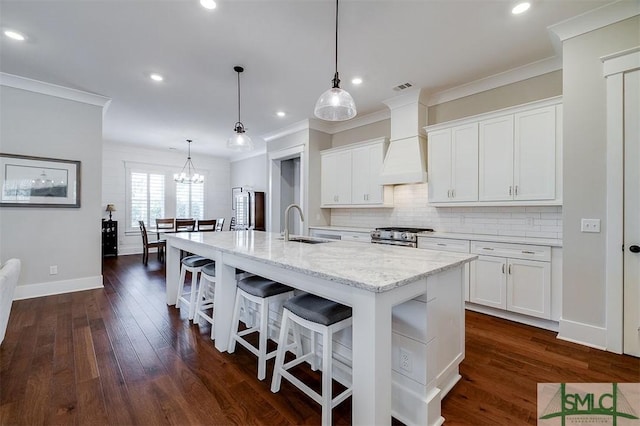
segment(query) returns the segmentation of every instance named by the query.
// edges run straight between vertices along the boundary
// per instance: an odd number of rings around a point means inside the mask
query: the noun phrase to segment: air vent
[[[409,88],[413,86],[412,83],[408,82],[406,82],[397,86],[393,87],[393,90],[397,91],[401,91]]]

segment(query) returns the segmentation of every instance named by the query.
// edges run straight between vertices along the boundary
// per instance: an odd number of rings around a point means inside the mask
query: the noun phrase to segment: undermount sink
[[[306,237],[301,237],[295,236],[297,237],[290,237],[289,242],[296,242],[310,244],[318,244],[331,242],[331,240],[327,240],[317,239]],[[281,240],[284,240],[284,237],[280,237],[277,239]]]

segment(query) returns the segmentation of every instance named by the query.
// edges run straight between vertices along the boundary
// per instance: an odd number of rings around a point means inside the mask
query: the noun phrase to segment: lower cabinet
[[[470,265],[470,302],[546,319],[551,319],[551,253],[549,247],[500,243],[472,242],[471,252],[479,255],[478,259]]]
[[[418,237],[418,248],[425,249],[449,252],[464,253],[470,253],[470,241],[468,240],[450,239],[444,238],[422,237]],[[470,301],[470,290],[469,286],[470,280],[470,264],[474,263],[476,262],[473,262],[465,264],[463,274],[464,272],[463,281],[464,279],[465,289],[464,295],[465,297],[465,301]]]

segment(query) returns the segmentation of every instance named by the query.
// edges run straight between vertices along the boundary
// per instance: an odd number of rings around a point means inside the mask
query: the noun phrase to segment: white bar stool
[[[293,289],[283,284],[258,276],[251,276],[239,281],[235,301],[231,330],[228,347],[228,352],[233,354],[237,342],[258,357],[258,379],[263,380],[266,376],[266,361],[276,356],[277,350],[267,353],[269,309],[270,304],[275,303],[281,304],[286,300],[293,296]],[[241,331],[237,331],[241,308],[247,316],[248,311],[246,305],[247,300],[257,304],[260,319],[250,327]],[[259,343],[257,348],[247,341],[244,336],[259,331]]]
[[[284,303],[284,307],[277,352],[272,381],[271,392],[279,392],[282,378],[286,379],[322,406],[322,425],[332,425],[332,409],[342,402],[352,394],[352,385],[334,398],[332,396],[333,357],[332,352],[333,334],[352,325],[352,308],[312,294],[305,293],[289,299]],[[316,371],[315,351],[316,347],[315,333],[320,333],[322,337],[322,393],[319,394],[289,372],[289,369],[311,358],[311,368]],[[296,326],[302,326],[311,331],[311,348],[307,354],[302,354],[302,345],[299,332],[295,332]],[[295,348],[297,358],[285,364],[284,359],[286,352]],[[294,330],[294,340],[293,344],[288,344],[288,332],[292,325]]]
[[[212,262],[212,260],[203,257],[201,256],[194,255],[185,257],[181,261],[181,268],[176,303],[176,308],[180,308],[181,302],[189,307],[188,319],[193,320],[196,308],[196,298],[198,291],[199,274],[200,274],[203,266]],[[184,287],[187,270],[192,274],[191,281],[191,286],[189,292],[184,293]]]
[[[215,271],[216,262],[212,262],[205,265],[201,268],[199,285],[194,318],[194,323],[197,323],[200,316],[211,325],[211,340],[214,340],[214,324],[213,312],[216,280]],[[206,311],[212,310],[210,314]]]

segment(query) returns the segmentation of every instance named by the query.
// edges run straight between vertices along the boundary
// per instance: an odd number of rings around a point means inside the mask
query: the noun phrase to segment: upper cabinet
[[[562,111],[559,97],[497,112],[427,127],[428,136],[429,186],[428,199],[430,204],[439,205],[525,205],[562,205],[561,169],[562,135]]]
[[[429,174],[428,187],[428,198],[430,202],[465,202],[478,200],[478,127],[477,122],[465,125],[458,126],[429,133],[428,152],[428,170]]]
[[[337,208],[342,207],[390,207],[393,203],[393,188],[378,184],[383,161],[388,142],[386,137],[347,146],[321,151],[321,207]]]

